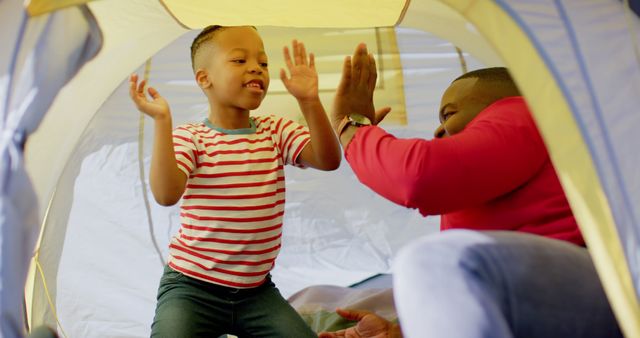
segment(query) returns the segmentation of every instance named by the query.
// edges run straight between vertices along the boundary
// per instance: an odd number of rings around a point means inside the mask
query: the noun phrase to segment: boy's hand
[[[168,103],[164,98],[159,95],[158,91],[151,87],[148,88],[148,92],[152,99],[150,102],[144,92],[145,80],[142,80],[138,85],[137,81],[138,79],[137,74],[132,74],[130,77],[130,96],[136,106],[140,111],[153,118],[154,120],[168,118],[170,117],[170,111]]]
[[[311,100],[318,100],[318,76],[315,68],[314,55],[310,53],[308,59],[305,48],[303,43],[293,39],[292,45],[293,53],[293,61],[288,48],[285,46],[283,50],[284,54],[285,62],[290,74],[290,78],[287,78],[287,74],[285,70],[281,68],[280,76],[287,90],[300,101]]]

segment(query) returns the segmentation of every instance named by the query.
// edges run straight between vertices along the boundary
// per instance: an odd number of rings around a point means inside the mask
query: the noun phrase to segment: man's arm
[[[398,139],[376,126],[358,127],[348,126],[341,134],[340,123],[348,114],[356,113],[367,116],[375,125],[380,119],[375,112],[372,99],[375,86],[375,60],[366,52],[366,46],[359,44],[353,57],[345,59],[342,78],[335,97],[332,114],[332,120],[345,150],[345,157],[361,182],[382,196],[394,202],[410,208],[418,208],[422,214],[439,214],[486,202],[516,188],[532,177],[548,157],[542,141],[522,99],[517,102],[508,101],[511,105],[492,104],[492,109],[512,110],[494,116],[490,119],[478,118],[470,123],[464,131],[451,137],[433,140],[413,139]]]
[[[387,199],[410,208],[418,208],[423,215],[444,213],[476,205],[490,200],[514,190],[535,175],[548,158],[543,144],[523,101],[504,105],[482,114],[462,132],[448,138],[431,140],[417,139],[399,139],[377,127],[351,128],[356,129],[344,156],[361,182]],[[495,109],[506,109],[509,111],[499,111]]]
[[[340,166],[341,158],[339,145],[318,94],[318,82],[313,53],[308,57],[303,43],[294,40],[292,45],[293,51],[293,61],[287,47],[283,48],[286,65],[292,77],[288,78],[285,71],[281,70],[281,78],[287,89],[297,100],[308,126],[310,135],[310,141],[299,155],[298,160],[301,164],[322,170],[335,170]]]

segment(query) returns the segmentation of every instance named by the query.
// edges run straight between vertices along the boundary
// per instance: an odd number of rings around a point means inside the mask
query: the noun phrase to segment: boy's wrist
[[[319,96],[317,95],[313,96],[306,97],[296,98],[298,102],[300,105],[307,104],[316,104],[321,102]]]
[[[158,116],[153,117],[154,123],[156,125],[167,125],[171,126],[172,124],[172,119],[170,115],[164,116],[156,115]]]
[[[302,114],[306,120],[309,116],[313,116],[317,115],[316,112],[320,111],[324,112],[324,108],[318,96],[314,98],[298,99],[298,104],[301,110]]]

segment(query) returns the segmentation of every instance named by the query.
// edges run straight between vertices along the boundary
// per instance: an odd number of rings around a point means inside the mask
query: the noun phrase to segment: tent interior
[[[169,240],[179,227],[179,207],[163,207],[154,202],[148,186],[153,128],[150,119],[136,110],[128,95],[128,76],[134,72],[147,79],[170,103],[174,125],[201,120],[207,115],[207,101],[194,82],[188,47],[200,29],[211,23],[226,25],[255,25],[265,42],[271,71],[270,93],[253,115],[274,114],[304,123],[294,98],[287,93],[277,74],[284,65],[282,47],[299,38],[316,57],[322,103],[329,111],[345,55],[350,55],[358,42],[365,42],[376,58],[379,76],[375,96],[376,107],[391,106],[392,111],[382,127],[399,137],[430,138],[438,123],[439,98],[452,79],[468,70],[497,65],[509,67],[533,111],[623,331],[628,337],[640,335],[639,285],[640,177],[637,173],[640,115],[634,113],[640,103],[640,26],[633,2],[613,0],[538,1],[382,0],[374,7],[366,0],[338,1],[267,1],[259,5],[251,1],[106,0],[100,1],[31,1],[24,16],[22,5],[0,1],[3,12],[3,27],[24,27],[7,30],[16,51],[3,56],[1,65],[19,67],[26,86],[48,85],[49,77],[37,77],[28,58],[57,58],[64,64],[68,57],[41,42],[53,34],[66,46],[72,37],[64,35],[82,25],[88,33],[78,40],[93,38],[100,42],[97,51],[64,80],[45,102],[25,144],[24,166],[34,191],[33,205],[37,205],[35,225],[26,229],[38,237],[35,251],[25,242],[31,263],[25,290],[27,323],[31,326],[48,325],[66,337],[148,337],[158,284],[166,260]],[[287,197],[281,251],[271,276],[282,293],[294,301],[318,301],[318,294],[335,291],[333,296],[322,294],[329,308],[349,298],[352,304],[362,300],[348,297],[379,297],[389,304],[389,294],[375,293],[391,287],[389,280],[395,253],[412,239],[439,231],[439,220],[393,204],[361,185],[345,161],[336,172],[286,168]],[[3,81],[1,102],[12,108],[26,91],[9,91],[11,84]],[[20,225],[27,220],[12,221],[3,203],[3,227]],[[299,292],[320,285],[320,293],[304,299]],[[9,121],[14,110],[3,108],[3,122]],[[610,50],[618,51],[612,63]],[[12,125],[3,123],[3,132]]]

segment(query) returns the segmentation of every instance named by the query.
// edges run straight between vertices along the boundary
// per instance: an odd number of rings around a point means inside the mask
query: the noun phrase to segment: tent
[[[485,65],[507,65],[532,109],[622,329],[627,337],[640,336],[640,182],[638,153],[640,117],[634,110],[640,103],[640,45],[637,1],[601,0],[419,0],[235,1],[117,0],[90,1],[72,0],[21,2],[1,0],[0,8],[2,43],[9,47],[0,52],[0,171],[0,296],[2,336],[16,337],[22,318],[21,285],[26,281],[26,313],[31,327],[46,323],[68,337],[147,337],[168,237],[176,230],[176,209],[156,206],[149,198],[147,178],[151,129],[128,101],[124,83],[131,72],[143,74],[170,100],[175,123],[201,118],[205,105],[190,81],[186,48],[195,31],[209,24],[257,26],[269,48],[272,68],[277,69],[278,49],[290,39],[299,36],[318,56],[323,101],[328,108],[339,73],[339,62],[360,41],[366,41],[379,58],[380,75],[375,103],[394,107],[386,128],[401,136],[428,137],[435,124],[435,112],[441,91],[456,74]],[[437,230],[437,219],[423,219],[414,212],[395,207],[359,185],[345,164],[337,173],[322,173],[292,169],[287,171],[287,203],[282,251],[273,274],[277,284],[288,294],[312,284],[351,284],[374,274],[389,271],[395,251],[414,237]],[[257,113],[295,114],[291,100],[274,81],[267,99]],[[28,259],[33,257],[29,276],[27,272]]]

